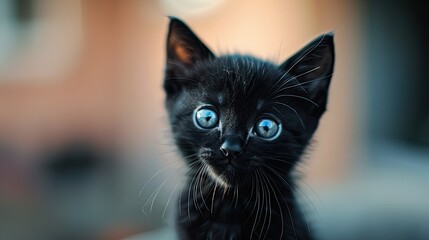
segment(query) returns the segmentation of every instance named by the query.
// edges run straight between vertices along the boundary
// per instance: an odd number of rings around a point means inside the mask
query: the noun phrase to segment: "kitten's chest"
[[[246,206],[250,204],[243,204],[249,201],[235,193],[231,193],[230,191],[216,190],[210,190],[190,188],[187,192],[183,192],[179,200],[179,210],[178,219],[186,219],[191,224],[202,224],[207,221],[214,222],[240,223],[240,221],[244,216],[250,214]]]
[[[254,199],[238,195],[236,192],[212,191],[210,192],[194,192],[183,194],[182,195],[178,218],[179,225],[189,229],[197,230],[203,232],[208,232],[212,231],[221,232],[227,232],[234,235],[236,233],[246,231],[250,231],[252,229],[244,230],[252,227],[257,228],[261,221],[255,221],[256,218],[260,218],[266,215],[268,225],[268,216],[272,218],[277,214],[277,210],[269,209],[271,204],[259,202]]]
[[[283,231],[289,230],[288,226],[290,223],[283,219],[282,213],[279,211],[279,207],[275,207],[267,196],[264,200],[242,197],[235,194],[228,194],[222,195],[217,192],[213,195],[203,198],[204,194],[182,195],[181,213],[178,217],[178,224],[184,235],[192,236],[188,239],[255,239],[259,238],[272,239],[279,239]],[[291,228],[289,232],[293,232]],[[232,236],[236,238],[229,238]]]

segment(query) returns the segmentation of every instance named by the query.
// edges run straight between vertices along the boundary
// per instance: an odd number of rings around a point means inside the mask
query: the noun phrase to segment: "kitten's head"
[[[319,120],[326,108],[329,83],[333,72],[334,58],[333,34],[329,33],[319,36],[279,66],[250,56],[236,55],[215,56],[184,23],[177,19],[171,18],[170,27],[167,39],[167,59],[164,86],[167,95],[166,104],[175,141],[193,171],[201,169],[223,186],[241,185],[250,184],[251,176],[259,174],[282,175],[289,173],[308,144],[318,125]]]

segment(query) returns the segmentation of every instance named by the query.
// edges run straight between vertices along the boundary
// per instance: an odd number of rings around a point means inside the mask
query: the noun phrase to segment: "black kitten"
[[[189,167],[189,179],[179,200],[179,210],[177,218],[180,239],[312,239],[300,213],[294,195],[294,182],[291,172],[308,144],[326,107],[328,89],[333,71],[334,59],[333,33],[329,33],[318,37],[279,66],[250,56],[236,55],[215,56],[184,23],[172,17],[167,40],[167,60],[164,87],[167,95],[166,104],[175,141]]]

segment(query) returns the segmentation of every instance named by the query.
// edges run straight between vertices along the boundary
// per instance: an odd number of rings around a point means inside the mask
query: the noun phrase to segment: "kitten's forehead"
[[[261,110],[262,107],[265,101],[263,99],[259,99],[257,103],[257,107],[256,105],[257,110]]]
[[[225,97],[224,93],[220,92],[217,94],[217,99],[219,104],[222,105],[225,103]]]
[[[242,56],[223,56],[196,66],[197,72],[193,77],[198,79],[200,83],[196,91],[203,98],[199,100],[203,104],[212,104],[219,108],[223,116],[227,117],[229,121],[237,121],[242,123],[248,120],[254,119],[257,114],[266,109],[266,105],[270,98],[271,92],[276,89],[272,85],[283,75],[282,71],[274,64],[250,57]]]
[[[208,63],[201,66],[199,76],[204,76],[201,83],[201,87],[210,90],[216,89],[216,96],[212,96],[220,102],[226,103],[227,101],[231,101],[231,98],[244,98],[248,100],[254,99],[263,93],[268,89],[270,84],[280,77],[282,73],[277,66],[269,62],[263,61],[252,57],[228,55],[213,60]]]

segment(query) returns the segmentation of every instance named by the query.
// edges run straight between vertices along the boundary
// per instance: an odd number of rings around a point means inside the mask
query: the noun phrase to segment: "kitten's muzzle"
[[[234,159],[238,156],[242,154],[244,145],[243,141],[240,138],[236,137],[228,137],[230,138],[226,138],[226,139],[221,146],[220,149],[224,156],[228,158],[230,161]]]

